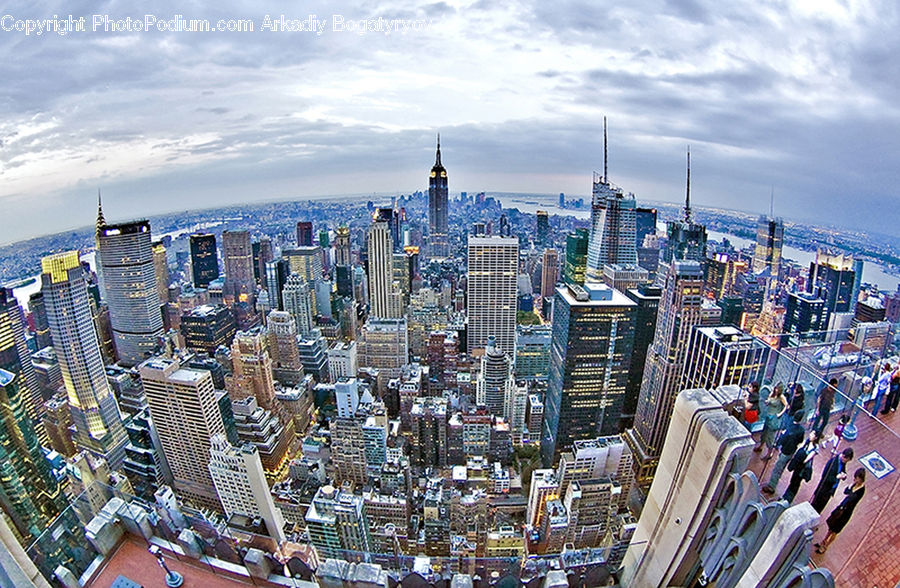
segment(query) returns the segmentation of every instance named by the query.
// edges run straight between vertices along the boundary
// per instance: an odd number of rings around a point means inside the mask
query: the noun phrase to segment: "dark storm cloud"
[[[441,130],[452,189],[587,194],[592,170],[602,168],[602,115],[609,115],[611,176],[640,198],[677,201],[683,197],[684,149],[692,144],[695,201],[702,204],[766,211],[771,187],[776,186],[776,211],[786,216],[891,232],[900,220],[896,195],[900,143],[898,7],[887,1],[863,8],[824,0],[811,9],[796,3],[638,0],[621,6],[578,0],[558,2],[387,2],[313,3],[296,8],[277,3],[226,2],[210,6],[174,4],[139,8],[122,3],[60,2],[43,7],[18,1],[0,11],[27,19],[71,14],[143,17],[148,11],[166,18],[254,19],[253,33],[96,33],[33,37],[1,31],[0,92],[0,200],[21,222],[5,231],[9,240],[91,223],[82,216],[99,183],[108,195],[110,215],[123,217],[252,200],[331,194],[398,193],[422,188],[433,157],[434,132]],[[431,28],[419,33],[336,33],[329,29],[335,14],[347,19],[429,19]],[[303,19],[313,14],[330,26],[322,35],[260,31],[263,16]]]

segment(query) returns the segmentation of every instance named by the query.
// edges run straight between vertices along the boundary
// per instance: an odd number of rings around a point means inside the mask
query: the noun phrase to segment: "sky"
[[[684,198],[685,152],[690,144],[693,204],[765,213],[774,188],[776,215],[894,234],[900,219],[900,59],[898,4],[890,1],[632,1],[620,4],[593,1],[333,2],[219,2],[215,8],[184,0],[134,8],[132,2],[6,2],[0,13],[0,243],[93,224],[97,188],[103,189],[106,218],[114,220],[236,203],[340,194],[398,194],[426,188],[438,131],[451,190],[590,194],[591,172],[603,167],[602,118],[609,117],[609,178],[641,199],[677,202]],[[251,19],[254,32],[105,31],[102,18],[144,21],[147,14],[164,23],[176,19]],[[85,17],[84,32],[25,34],[25,19]],[[268,21],[316,18],[323,32],[261,30]],[[362,19],[380,19],[410,23],[409,31],[348,31]]]

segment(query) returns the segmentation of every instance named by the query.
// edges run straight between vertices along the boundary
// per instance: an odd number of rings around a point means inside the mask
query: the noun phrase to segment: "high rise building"
[[[430,171],[428,196],[429,208],[429,231],[428,236],[429,256],[433,258],[445,258],[449,256],[448,201],[448,179],[446,170],[441,163],[440,140],[438,136],[435,164]]]
[[[681,389],[681,376],[692,329],[696,326],[703,326],[703,321],[717,318],[705,312],[703,304],[703,273],[700,263],[692,260],[682,261],[677,260],[672,263],[666,276],[658,312],[655,335],[648,354],[633,428],[626,431],[626,438],[635,457],[636,476],[640,485],[646,489],[652,480],[669,424],[675,397]]]
[[[231,401],[232,412],[238,443],[254,445],[258,449],[258,454],[267,477],[272,482],[283,478],[289,464],[289,450],[296,433],[293,419],[285,418],[283,422],[272,411],[262,408],[253,396]],[[280,402],[277,410],[281,411]]]
[[[634,341],[636,304],[617,291],[604,285],[588,282],[583,287],[575,285],[562,286],[557,289],[554,307],[550,373],[545,403],[541,450],[543,463],[548,466],[575,440],[618,433]]]
[[[254,276],[257,284],[263,289],[267,289],[267,278],[266,265],[274,260],[274,253],[271,241],[268,237],[262,237],[260,240],[252,243]]]
[[[322,279],[323,275],[322,251],[320,247],[316,246],[303,246],[292,249],[286,249],[282,250],[282,257],[288,261],[290,272],[298,274],[308,282],[313,283],[317,280]]]
[[[350,228],[346,226],[338,226],[335,231],[336,235],[334,249],[335,247],[335,266],[351,266],[351,260]]]
[[[225,294],[234,296],[235,300],[246,301],[252,299],[256,291],[256,283],[253,259],[253,249],[249,231],[231,231],[227,230],[222,233],[223,256],[225,271],[225,285],[224,290]]]
[[[403,299],[399,284],[394,278],[393,265],[393,241],[390,231],[390,223],[382,216],[376,216],[368,231],[368,276],[370,307],[369,316],[377,318],[394,319],[403,317]]]
[[[215,434],[225,434],[225,427],[211,376],[208,371],[183,368],[178,360],[156,358],[144,362],[139,369],[151,416],[157,430],[162,448],[174,479],[174,489],[179,496],[198,507],[205,507],[221,511],[221,507],[208,466],[210,459],[211,439]]]
[[[39,382],[25,338],[25,325],[23,313],[11,289],[0,288],[0,368],[12,373],[18,377],[17,388],[25,410],[41,442],[46,444],[48,440],[41,421],[43,406],[42,388]]]
[[[852,312],[855,301],[852,296],[855,279],[855,272],[852,258],[844,255],[832,255],[819,251],[814,261],[810,263],[809,277],[807,283],[807,291],[825,300],[826,328],[830,328],[831,318],[834,314]]]
[[[51,335],[67,392],[70,412],[76,430],[75,441],[79,449],[88,450],[105,458],[111,468],[116,469],[122,464],[127,438],[115,398],[109,388],[91,313],[87,284],[77,250],[48,256],[42,259],[42,285]]]
[[[123,365],[134,366],[154,353],[163,332],[163,324],[149,221],[143,220],[121,224],[98,224],[97,235],[97,259],[103,279],[104,299],[108,306],[115,347],[119,360]]]
[[[553,297],[558,279],[558,267],[559,263],[558,254],[555,249],[545,249],[542,258],[541,289],[541,296],[545,299]]]
[[[479,237],[469,236],[468,241],[467,307],[468,320],[467,347],[470,354],[476,354],[483,350],[490,336],[495,337],[497,347],[505,353],[514,354],[517,304],[517,282],[519,243],[516,237]]]
[[[761,340],[748,334],[733,326],[720,326],[716,327],[698,327],[693,330],[682,375],[682,389],[690,389],[699,388],[713,390],[726,385],[735,385],[742,388],[754,381],[760,384],[765,374],[770,347]]]
[[[287,311],[271,311],[268,316],[267,325],[268,349],[271,356],[274,378],[285,385],[294,386],[299,384],[303,376],[303,368],[301,363],[297,341],[297,330],[292,316]]]
[[[146,500],[153,500],[154,495],[161,486],[171,482],[171,476],[156,429],[150,416],[149,408],[145,407],[130,418],[125,425],[129,440],[126,450],[126,456],[122,469],[129,481],[136,495]]]
[[[547,211],[539,210],[536,213],[536,227],[535,242],[540,245],[545,245],[549,244],[550,232],[549,215]]]
[[[652,235],[656,233],[658,213],[656,208],[650,208],[638,207],[636,210],[636,247],[641,248],[647,235]]]
[[[505,402],[510,390],[516,385],[511,370],[511,354],[497,347],[493,336],[489,336],[484,354],[481,359],[481,368],[477,377],[476,388],[476,401],[478,405],[486,407],[489,413],[496,416],[504,416],[506,412]]]
[[[159,302],[162,306],[168,302],[168,296],[170,281],[167,253],[165,245],[160,241],[152,242],[153,261]]]
[[[298,221],[296,227],[296,243],[298,247],[309,247],[313,246],[313,226],[312,222],[306,221]]]
[[[219,498],[227,516],[242,515],[261,518],[265,523],[267,533],[279,544],[285,540],[284,528],[285,522],[280,509],[274,504],[257,449],[253,444],[245,444],[239,447],[232,446],[223,434],[216,434],[211,438],[209,451],[210,457],[208,467]]]
[[[269,294],[270,303],[273,309],[284,310],[282,292],[283,288],[291,274],[289,262],[282,258],[265,263],[266,281],[266,288]]]
[[[221,304],[213,306],[208,304],[193,308],[182,316],[180,328],[185,341],[185,346],[194,351],[205,352],[212,356],[219,346],[230,346],[237,329],[233,312],[227,307]]]
[[[43,293],[39,291],[30,295],[28,304],[34,326],[34,335],[36,348],[40,350],[52,345],[50,334],[46,308],[44,302]]]
[[[370,526],[367,518],[364,498],[336,488],[327,484],[317,491],[305,515],[305,519],[310,541],[315,547],[320,559],[333,558],[345,559],[349,561],[370,561],[371,544],[369,530]]]
[[[369,319],[363,326],[358,347],[359,367],[376,368],[397,377],[404,366],[408,365],[408,331],[406,319]]]
[[[330,375],[333,382],[337,382],[342,378],[352,378],[356,377],[359,367],[357,344],[355,341],[346,342],[342,341],[337,341],[328,351],[328,362]]]
[[[801,339],[819,337],[827,325],[826,301],[814,294],[807,292],[793,292],[788,294],[783,327],[783,332],[798,335]]]
[[[757,225],[756,245],[752,268],[755,273],[759,273],[768,270],[771,276],[777,277],[780,269],[784,236],[783,219],[764,216],[759,217]]]
[[[693,221],[690,200],[690,153],[688,150],[687,159],[687,171],[686,194],[683,219],[670,221],[667,225],[667,232],[668,240],[662,257],[666,263],[670,264],[675,260],[691,260],[703,263],[706,259],[707,239],[706,227]]]
[[[517,380],[527,380],[546,381],[549,373],[550,361],[550,353],[552,337],[552,328],[550,324],[543,325],[517,326],[515,366],[515,375]],[[536,435],[539,431],[533,431]]]
[[[206,288],[210,283],[219,277],[218,255],[215,234],[199,233],[190,236],[190,255],[193,287],[200,288]]]
[[[659,304],[662,294],[662,288],[646,284],[634,289],[629,289],[624,292],[627,297],[636,303],[634,348],[631,359],[622,415],[622,430],[632,427],[637,404],[640,393],[648,351],[653,339],[655,332]]]
[[[226,382],[226,387],[233,401],[253,396],[261,407],[276,413],[281,408],[276,406],[273,367],[273,362],[268,351],[268,341],[265,333],[257,328],[250,331],[240,331],[236,333],[232,345],[232,375]]]
[[[66,505],[65,499],[40,445],[33,422],[26,410],[27,399],[23,395],[19,385],[24,379],[21,375],[0,368],[0,496],[0,507],[12,524],[23,543],[28,543],[37,538]]]
[[[288,277],[282,291],[282,298],[285,312],[290,313],[294,320],[298,333],[303,336],[310,331],[315,323],[316,312],[314,294],[311,290],[308,282],[298,274],[294,273]]]
[[[564,281],[569,284],[576,284],[580,285],[584,284],[587,262],[587,257],[589,237],[589,233],[587,229],[576,229],[574,233],[567,234],[566,245],[566,254],[564,270]]]

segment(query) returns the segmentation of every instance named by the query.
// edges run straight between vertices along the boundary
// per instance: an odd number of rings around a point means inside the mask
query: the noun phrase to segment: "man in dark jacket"
[[[768,482],[762,487],[762,491],[768,494],[773,494],[783,472],[788,462],[797,449],[804,440],[805,432],[804,428],[801,424],[804,416],[803,411],[796,411],[793,415],[793,421],[781,434],[776,443],[776,447],[780,452],[769,478]]]
[[[827,463],[824,469],[819,483],[810,502],[813,507],[817,512],[822,513],[828,502],[833,496],[840,481],[847,478],[846,469],[846,464],[854,458],[854,452],[852,448],[847,448],[839,455],[832,456]]]

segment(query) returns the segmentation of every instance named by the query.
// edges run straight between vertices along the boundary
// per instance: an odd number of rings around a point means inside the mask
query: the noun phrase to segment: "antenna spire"
[[[440,135],[438,132],[437,137],[437,142],[436,161],[435,166],[440,168],[441,164],[440,140]]]
[[[686,198],[684,212],[685,223],[691,223],[690,189],[690,147],[688,144],[687,151],[687,165],[686,188]]]
[[[771,188],[770,205],[770,216],[773,220],[774,218],[774,183]]]
[[[604,168],[603,179],[604,183],[609,184],[608,175],[608,160],[607,137],[607,119],[605,115],[603,118],[603,132]]]
[[[102,227],[105,227],[106,224],[102,209],[102,205],[100,189],[98,187],[98,202],[97,217],[96,226],[98,234]]]

